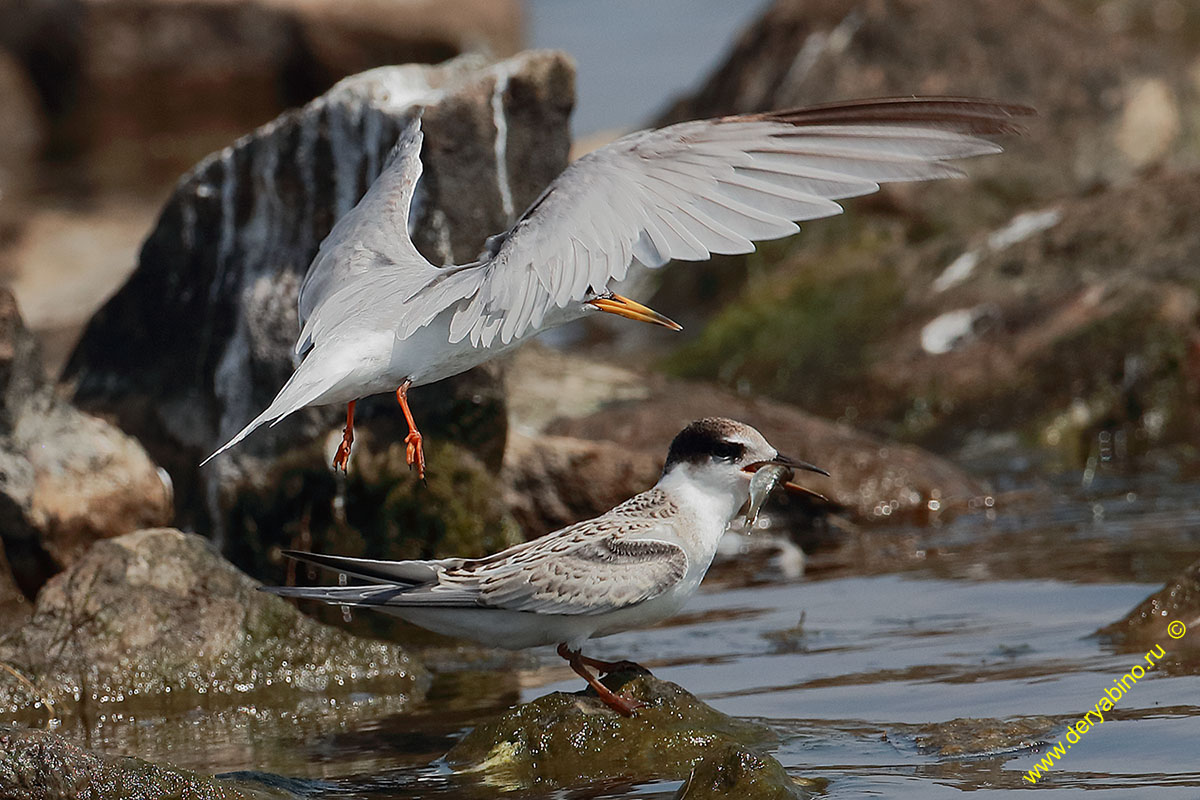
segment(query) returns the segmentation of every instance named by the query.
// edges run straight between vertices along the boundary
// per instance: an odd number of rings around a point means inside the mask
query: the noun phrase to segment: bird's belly
[[[470,640],[489,646],[516,649],[584,640],[590,636],[598,620],[592,617],[565,615],[546,615],[500,609],[466,608],[380,607],[381,610],[437,633]]]
[[[522,343],[523,338],[517,338],[505,345],[496,340],[491,347],[475,347],[468,338],[455,343],[450,342],[449,326],[455,310],[451,308],[443,312],[429,324],[419,329],[406,339],[395,341],[392,358],[392,373],[401,380],[410,379],[414,385],[425,385],[456,375],[490,360]]]

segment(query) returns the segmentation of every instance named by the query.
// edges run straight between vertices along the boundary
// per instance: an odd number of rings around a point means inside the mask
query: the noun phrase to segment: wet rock
[[[44,378],[35,343],[23,324],[12,293],[0,290],[0,532],[21,589],[30,597],[52,573],[75,562],[95,540],[171,521],[172,501],[170,485],[138,443],[111,424],[81,412],[58,397]]]
[[[820,792],[824,787],[825,781],[792,779],[788,776],[779,762],[737,745],[729,744],[706,754],[694,764],[691,774],[675,796],[675,800],[714,800],[729,799],[792,800],[812,796],[810,792]]]
[[[78,798],[105,798],[109,800],[137,800],[172,797],[200,800],[282,800],[294,795],[255,782],[217,778],[129,757],[114,757],[95,753],[73,745],[56,732],[0,726],[0,793],[12,800],[74,800]]]
[[[376,66],[410,62],[434,63],[470,52],[506,57],[519,49],[522,32],[519,3],[513,0],[403,0],[399,2],[280,0],[268,2],[206,0],[184,4],[163,0],[34,0],[7,4],[0,11],[0,44],[9,47],[34,83],[49,114],[51,146],[58,156],[76,159],[77,171],[97,182],[134,188],[163,187],[201,156],[297,104],[306,102],[341,78]]]
[[[1062,722],[1053,718],[1038,716],[1004,720],[990,719],[962,718],[921,726],[912,733],[915,742],[922,752],[948,757],[968,756],[975,757],[1034,747],[1044,743]]]
[[[93,717],[110,713],[142,716],[249,703],[269,707],[280,703],[293,710],[312,694],[323,702],[355,692],[372,692],[410,701],[425,689],[425,671],[397,646],[354,637],[310,620],[280,598],[257,591],[259,584],[222,559],[202,537],[169,529],[153,529],[99,542],[74,566],[51,580],[39,593],[32,620],[0,642],[0,659],[22,673],[37,690],[10,681],[0,682],[0,709],[8,719],[41,719],[48,700],[59,717]]]
[[[1100,629],[1097,633],[1135,649],[1159,645],[1169,650],[1184,648],[1194,651],[1200,650],[1200,560],[1189,566],[1177,577],[1169,581],[1162,589],[1148,597],[1121,620]],[[1178,626],[1171,623],[1182,623],[1186,632],[1180,637],[1175,636]]]
[[[1200,173],[1148,175],[1128,185],[1030,210],[966,241],[954,235],[919,246],[885,241],[832,254],[818,250],[784,264],[719,315],[697,342],[673,356],[669,366],[686,377],[717,377],[746,390],[799,401],[817,413],[851,417],[877,431],[940,449],[956,449],[977,432],[1018,433],[1060,453],[1068,464],[1082,466],[1092,461],[1120,462],[1153,448],[1168,448],[1184,459],[1193,459],[1200,425],[1200,288],[1193,277],[1200,239],[1190,221],[1200,210]]]
[[[269,402],[292,370],[291,350],[297,330],[295,293],[320,241],[336,219],[353,205],[379,170],[402,125],[423,107],[424,173],[411,226],[421,249],[435,262],[470,260],[488,235],[502,230],[566,164],[573,72],[565,55],[534,51],[491,66],[467,57],[436,67],[385,67],[347,79],[302,109],[287,114],[204,161],[182,179],[144,247],[137,271],[90,323],[66,370],[81,405],[114,416],[122,428],[136,436],[175,478],[180,522],[232,542],[249,527],[231,516],[231,509],[262,506],[283,470],[312,497],[334,497],[339,490],[320,443],[343,426],[345,409],[309,409],[257,434],[201,472],[196,465]],[[498,467],[505,436],[502,387],[496,369],[482,369],[409,395],[418,421],[429,440],[450,439],[466,445],[487,464]],[[392,426],[399,417],[394,398],[384,397],[356,409],[364,431],[376,424]]]
[[[755,750],[774,738],[766,728],[721,714],[678,686],[643,673],[624,672],[605,677],[607,687],[648,704],[626,719],[607,707],[591,690],[574,694],[558,692],[538,698],[472,730],[445,757],[451,767],[497,789],[508,791],[580,787],[610,781],[682,780],[691,776],[696,792],[682,797],[799,797],[802,792],[773,759]]]

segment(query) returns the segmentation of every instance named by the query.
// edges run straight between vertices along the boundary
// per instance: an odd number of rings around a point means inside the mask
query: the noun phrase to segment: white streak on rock
[[[980,255],[978,250],[968,250],[955,259],[934,281],[933,287],[936,292],[941,292],[967,279],[979,262]]]
[[[1047,230],[1055,226],[1062,218],[1061,210],[1054,208],[1037,212],[1027,212],[1016,215],[1005,227],[990,234],[988,238],[988,247],[994,252],[1005,249],[1029,238],[1037,233]]]
[[[507,160],[507,117],[504,105],[504,95],[509,84],[511,72],[501,64],[495,71],[495,83],[491,100],[495,130],[494,146],[497,174],[497,185],[501,200],[502,209],[507,220],[512,221],[514,213],[514,204],[510,184]]]
[[[944,313],[925,325],[921,332],[921,343],[924,350],[934,356],[946,353],[972,339],[975,322],[984,314],[980,307],[970,309],[960,309]]]
[[[966,280],[973,272],[983,255],[1002,251],[1038,233],[1052,228],[1061,221],[1062,213],[1057,207],[1037,212],[1025,212],[1017,215],[1005,226],[991,233],[983,247],[966,251],[959,256],[934,280],[932,287],[935,292],[941,292]]]
[[[213,281],[210,287],[210,299],[214,302],[221,292],[225,275],[233,255],[236,236],[236,198],[237,182],[234,173],[234,147],[227,147],[219,153],[222,164],[222,180],[220,188],[220,231],[218,239],[217,263]]]

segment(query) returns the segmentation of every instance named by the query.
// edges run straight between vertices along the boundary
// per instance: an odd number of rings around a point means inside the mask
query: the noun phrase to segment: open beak
[[[828,472],[812,464],[785,456],[778,453],[775,458],[750,464],[743,469],[747,472],[753,473],[765,466],[772,465],[787,467],[792,470],[808,471],[829,477]],[[788,480],[783,482],[784,489],[790,493],[803,495],[817,499],[827,503],[830,502],[826,496]]]
[[[638,321],[664,326],[672,330],[682,330],[682,326],[665,316],[644,305],[614,293],[609,293],[586,302],[599,310]]]

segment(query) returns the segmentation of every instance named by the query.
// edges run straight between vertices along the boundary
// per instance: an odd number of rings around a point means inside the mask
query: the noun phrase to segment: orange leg
[[[602,675],[606,675],[614,672],[623,671],[637,671],[649,673],[648,669],[638,663],[627,660],[615,661],[607,661],[586,657],[581,655],[580,660],[585,666],[596,670]]]
[[[570,651],[566,644],[562,642],[557,649],[558,655],[566,660],[574,671],[587,682],[605,704],[624,716],[632,716],[633,711],[646,705],[640,701],[623,697],[613,692],[588,671],[584,661],[595,661],[591,659],[584,659],[579,651]],[[607,664],[611,662],[595,662]]]
[[[409,432],[405,439],[406,447],[406,460],[411,469],[414,465],[421,480],[425,479],[425,458],[422,445],[422,436],[417,429],[413,416],[407,402],[407,392],[411,385],[410,381],[406,381],[396,390],[396,396],[409,427]]]
[[[347,408],[346,425],[343,432],[343,438],[333,459],[333,468],[340,469],[345,473],[348,467],[348,462],[354,437],[353,433],[355,401],[349,401]]]

